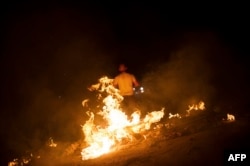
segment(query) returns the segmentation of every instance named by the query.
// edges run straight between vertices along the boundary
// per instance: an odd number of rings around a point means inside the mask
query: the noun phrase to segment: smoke
[[[213,67],[210,60],[211,59],[215,58],[214,52],[218,51],[219,44],[217,39],[214,34],[206,32],[196,33],[187,33],[182,36],[179,40],[180,42],[175,44],[177,49],[172,51],[171,55],[165,55],[170,57],[163,62],[156,64],[152,64],[156,67],[154,69],[145,75],[142,82],[145,87],[145,93],[156,105],[165,106],[167,111],[175,113],[185,111],[188,107],[188,105],[196,104],[200,101],[204,101],[208,106],[215,94],[215,88],[216,88],[212,82],[214,75]]]
[[[45,10],[40,9],[31,11],[24,8],[25,13],[11,13],[3,29],[7,31],[4,36],[5,43],[0,65],[2,74],[1,87],[1,131],[3,147],[14,156],[7,156],[10,160],[27,149],[39,149],[51,136],[56,141],[75,141],[82,137],[81,126],[86,120],[86,116],[81,104],[82,100],[92,97],[86,88],[95,83],[102,76],[112,73],[113,69],[118,68],[114,64],[117,44],[112,41],[114,37],[111,32],[109,21],[100,9],[94,10],[87,7],[75,10],[59,6],[54,8],[52,7]],[[166,53],[167,60],[154,63],[152,59],[148,58],[154,68],[143,76],[141,83],[145,89],[145,95],[153,105],[158,107],[165,106],[167,111],[174,113],[186,110],[188,104],[193,104],[202,100],[208,105],[213,101],[218,99],[218,94],[223,93],[229,94],[235,97],[241,92],[239,88],[235,83],[241,81],[238,76],[238,72],[232,64],[233,60],[228,57],[228,50],[223,47],[215,34],[209,32],[189,33],[174,41],[182,41],[174,44],[177,48],[172,50],[172,54]],[[146,55],[161,52],[157,49],[149,51],[143,47],[143,52],[139,49],[130,58],[137,60],[134,66],[138,67],[140,60],[139,55]],[[128,49],[128,54],[136,49],[132,47]],[[228,73],[234,74],[232,80]],[[152,41],[149,45],[158,44]],[[233,94],[232,89],[238,89]],[[164,50],[165,46],[159,41],[164,48],[159,50]]]

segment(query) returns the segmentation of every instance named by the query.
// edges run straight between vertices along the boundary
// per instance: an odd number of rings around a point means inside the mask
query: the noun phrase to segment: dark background
[[[122,62],[127,64],[130,72],[136,75],[141,85],[145,87],[145,96],[159,106],[166,106],[170,112],[176,112],[185,111],[187,105],[203,99],[210,109],[217,111],[223,110],[237,114],[246,113],[248,108],[249,84],[248,62],[249,51],[248,47],[249,33],[248,17],[249,13],[244,4],[189,4],[123,3],[99,2],[85,3],[81,2],[61,3],[54,1],[44,2],[20,2],[6,3],[2,5],[3,18],[1,28],[2,35],[1,74],[1,156],[7,161],[11,160],[24,151],[38,149],[50,136],[60,141],[71,142],[83,137],[80,126],[87,120],[81,104],[82,100],[94,96],[87,91],[87,87],[97,82],[101,76],[106,75],[112,78],[117,74],[117,65]]]

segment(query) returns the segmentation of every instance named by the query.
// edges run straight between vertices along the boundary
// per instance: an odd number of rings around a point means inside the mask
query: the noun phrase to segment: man
[[[115,77],[113,83],[114,86],[119,89],[120,93],[124,98],[122,104],[123,109],[124,109],[128,110],[125,112],[129,113],[132,113],[134,108],[136,107],[134,96],[134,92],[133,88],[135,87],[139,87],[139,84],[134,75],[127,72],[127,68],[125,64],[120,64],[118,69],[120,73],[120,74]]]
[[[139,86],[139,84],[134,75],[126,72],[127,70],[127,66],[126,68],[125,64],[120,64],[118,70],[119,68],[120,74],[117,76],[116,76],[113,83],[115,87],[116,87],[120,90],[120,94],[123,96],[130,96],[134,95],[133,87],[134,88]]]

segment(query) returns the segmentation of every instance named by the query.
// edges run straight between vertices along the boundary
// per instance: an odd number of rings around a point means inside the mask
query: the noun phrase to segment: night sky
[[[15,154],[26,148],[35,147],[42,144],[50,135],[66,140],[77,139],[81,137],[79,124],[83,123],[81,101],[89,96],[88,86],[97,82],[98,78],[104,75],[114,77],[117,73],[117,65],[122,62],[127,64],[130,72],[134,73],[142,85],[150,89],[149,97],[161,104],[169,104],[171,108],[182,109],[175,107],[180,103],[186,105],[191,99],[200,97],[212,103],[229,103],[237,98],[236,104],[231,107],[235,108],[239,106],[246,107],[245,99],[249,94],[248,84],[249,80],[248,66],[249,46],[249,12],[243,6],[226,7],[222,5],[202,4],[198,7],[190,4],[186,6],[150,3],[145,4],[135,3],[114,4],[110,2],[94,3],[57,3],[53,1],[49,3],[44,2],[16,3],[8,3],[2,6],[3,18],[1,27],[3,39],[1,61],[1,140],[9,153]],[[27,138],[34,140],[28,143]]]

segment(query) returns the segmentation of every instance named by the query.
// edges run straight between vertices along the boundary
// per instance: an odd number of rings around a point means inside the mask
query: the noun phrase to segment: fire
[[[169,119],[174,118],[181,118],[181,116],[177,113],[178,114],[173,114],[169,113]]]
[[[51,137],[50,137],[48,142],[48,146],[53,147],[57,147],[57,145]]]
[[[187,111],[187,115],[185,116],[189,116],[191,111],[194,110],[205,110],[205,103],[202,101],[201,100],[198,104],[194,104],[190,106],[189,104],[189,109],[185,111]]]
[[[182,119],[180,118],[187,116],[185,117],[190,116],[191,112],[194,111],[201,110],[205,110],[205,103],[202,101],[201,101],[197,104],[189,105],[189,107],[188,105],[189,109],[185,111],[187,112],[186,115],[181,115],[177,113],[175,114],[169,113],[169,119],[175,118]]]
[[[108,125],[102,126],[94,124],[95,113],[91,112],[86,112],[89,118],[82,127],[83,132],[85,136],[85,140],[87,147],[82,150],[81,155],[83,160],[93,159],[110,152],[114,150],[118,144],[125,140],[129,141],[133,141],[133,134],[138,133],[142,133],[150,129],[152,124],[160,121],[164,114],[164,107],[159,111],[155,111],[148,113],[142,120],[141,116],[140,111],[135,111],[130,117],[120,108],[120,104],[124,98],[119,94],[119,89],[114,88],[112,84],[113,80],[105,76],[99,79],[99,83],[92,86],[88,89],[92,91],[97,90],[101,93],[106,91],[106,96],[103,100],[104,105],[98,114],[102,116]],[[86,107],[88,100],[84,100],[81,104]]]
[[[235,116],[230,114],[227,114],[227,120],[230,121],[235,121]]]

